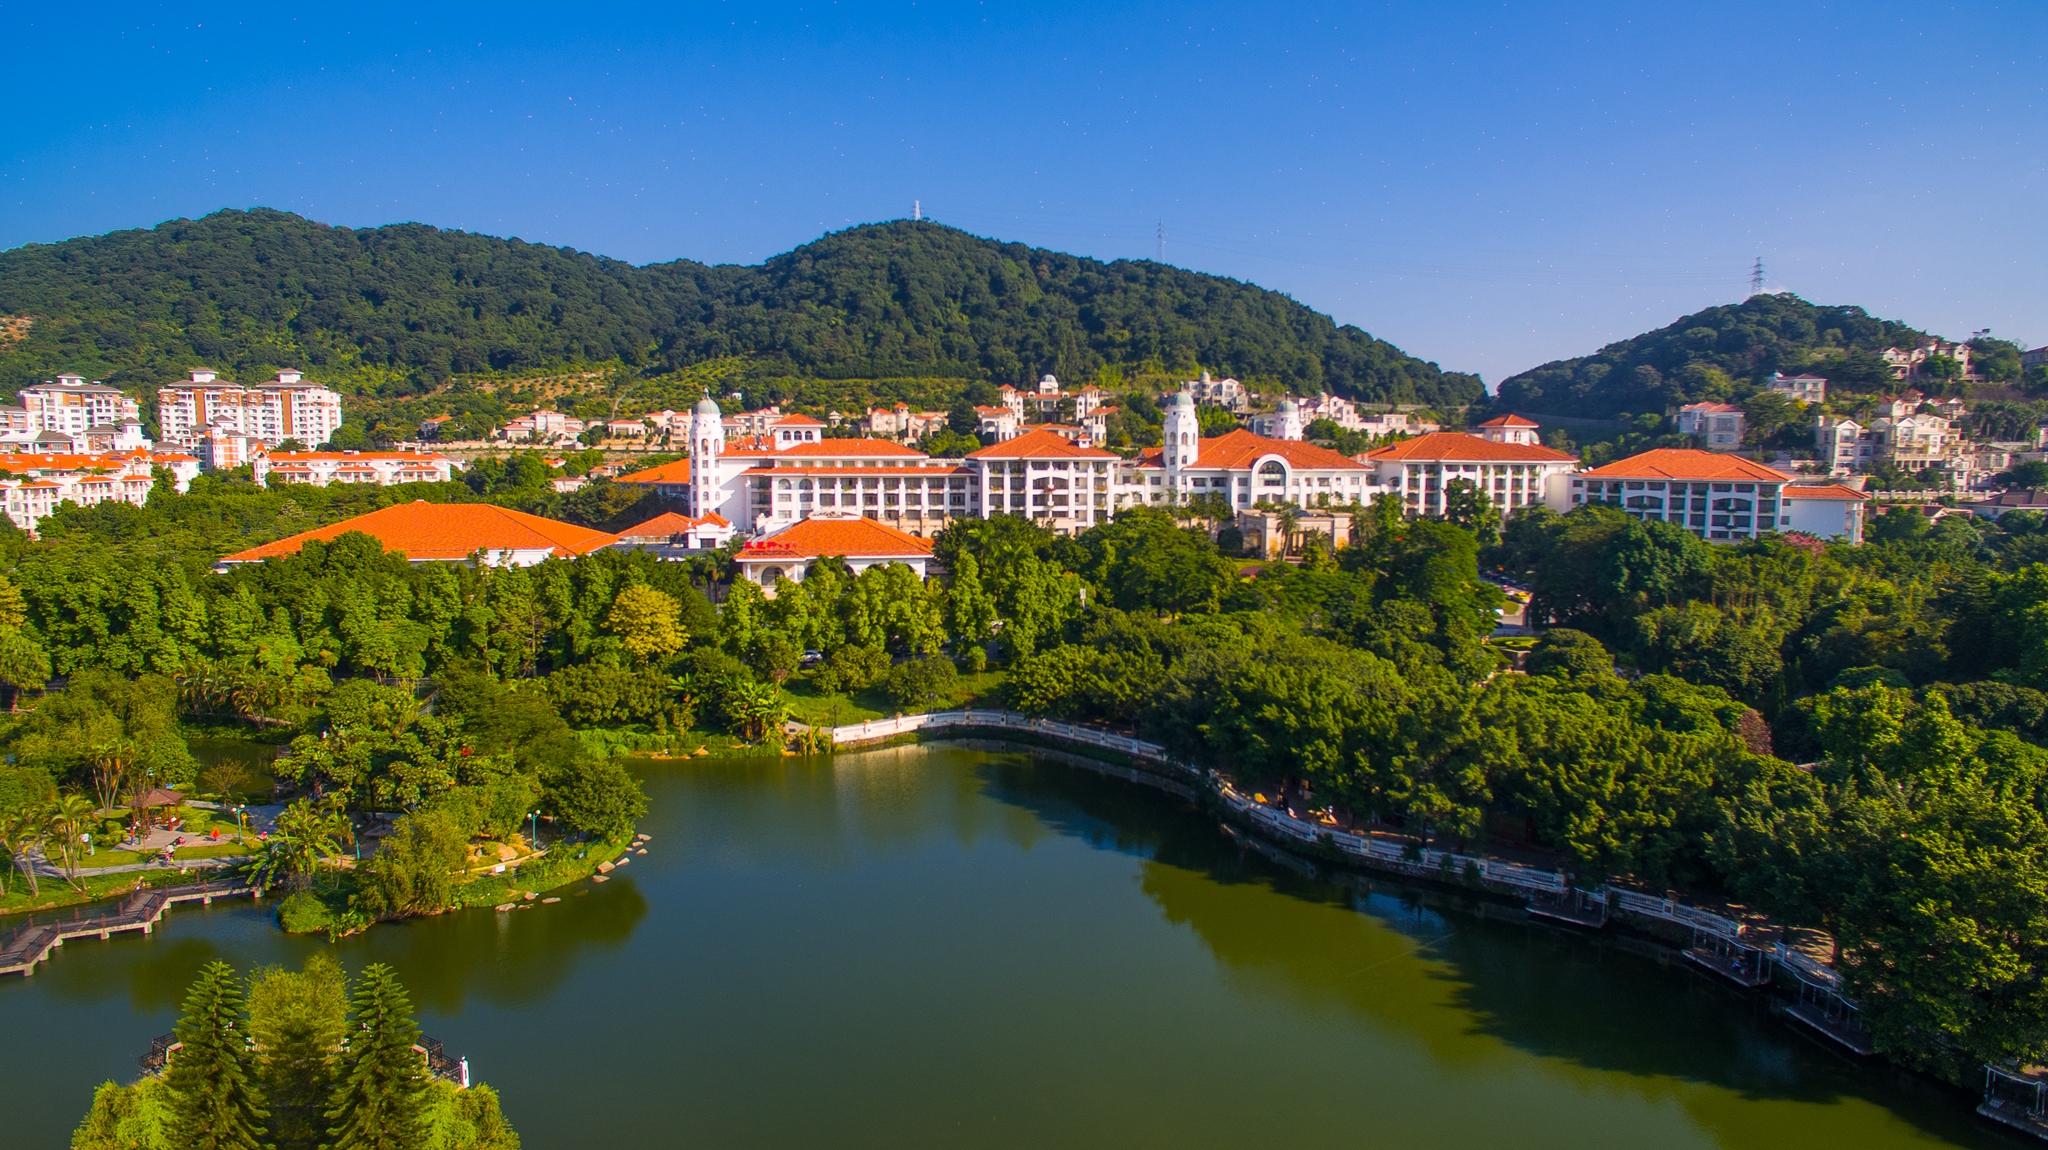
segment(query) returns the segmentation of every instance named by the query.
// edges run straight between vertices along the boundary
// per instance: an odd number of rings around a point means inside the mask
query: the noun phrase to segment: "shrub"
[[[905,662],[891,669],[882,681],[883,692],[893,703],[906,708],[933,705],[947,700],[958,687],[958,673],[950,659],[939,655]]]
[[[820,691],[853,693],[872,686],[890,671],[890,659],[886,652],[878,647],[847,645],[834,650],[811,675],[811,681]]]
[[[291,895],[280,902],[277,909],[278,920],[283,930],[290,934],[311,934],[328,933],[335,927],[335,920],[330,909],[319,897],[308,891],[302,891]]]

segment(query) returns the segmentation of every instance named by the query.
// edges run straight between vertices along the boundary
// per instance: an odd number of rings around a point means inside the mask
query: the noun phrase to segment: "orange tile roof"
[[[823,421],[810,416],[799,413],[793,413],[784,416],[774,422],[771,426],[824,426]]]
[[[1844,501],[1866,501],[1871,498],[1868,494],[1840,484],[1808,485],[1794,485],[1784,487],[1782,494],[1785,499],[1839,500]]]
[[[617,476],[614,481],[620,483],[651,484],[685,484],[691,481],[691,462],[687,458]]]
[[[1661,448],[1647,451],[1585,472],[1585,478],[1705,481],[1738,481],[1780,483],[1790,482],[1793,476],[1741,457],[1689,448]]]
[[[265,456],[275,463],[343,462],[348,463],[399,462],[439,462],[447,460],[446,456],[436,453],[398,451],[342,452],[299,451],[266,451]]]
[[[715,513],[699,518],[689,516],[679,512],[668,511],[616,533],[619,539],[665,538],[690,531],[703,526],[730,527],[729,522]]]
[[[1371,462],[1429,462],[1452,461],[1495,462],[1575,462],[1575,456],[1543,446],[1502,443],[1462,432],[1440,431],[1425,434],[1369,451],[1362,457]]]
[[[773,535],[746,544],[738,557],[742,560],[783,558],[929,556],[933,549],[930,542],[875,520],[864,518],[833,518],[814,516],[799,521]]]
[[[1486,420],[1479,424],[1480,427],[1539,427],[1538,423],[1515,414],[1509,413]]]
[[[1699,402],[1682,406],[1680,410],[1713,413],[1740,413],[1743,409],[1735,405],[1719,402]]]
[[[794,477],[824,475],[883,476],[888,475],[924,476],[942,478],[963,473],[966,469],[956,466],[902,465],[807,465],[750,467],[743,474],[760,476]]]
[[[829,438],[817,441],[793,444],[780,450],[771,449],[772,453],[781,456],[862,457],[921,457],[923,453],[894,441],[865,438]]]
[[[74,471],[94,469],[116,469],[150,462],[150,457],[144,454],[13,453],[0,455],[0,471],[19,473],[31,470],[56,471]]]
[[[545,550],[554,555],[581,555],[615,542],[614,535],[489,504],[440,504],[415,501],[391,506],[223,557],[223,563],[253,562],[296,553],[308,542],[332,540],[346,533],[361,532],[375,538],[386,550],[401,553],[414,560],[461,560],[478,551]]]
[[[1269,454],[1279,457],[1292,468],[1322,470],[1365,470],[1365,465],[1336,451],[1299,441],[1271,439],[1239,427],[1221,436],[1199,440],[1195,469],[1249,469],[1257,459]],[[1149,449],[1141,458],[1140,466],[1163,467],[1161,449]]]
[[[1018,459],[1041,458],[1095,459],[1114,459],[1119,458],[1112,452],[1100,449],[1079,447],[1058,432],[1045,427],[1040,427],[1025,432],[1009,440],[968,453],[967,459]]]

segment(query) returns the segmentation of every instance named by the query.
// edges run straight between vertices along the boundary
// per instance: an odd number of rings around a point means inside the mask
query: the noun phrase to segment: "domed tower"
[[[1200,431],[1198,417],[1193,397],[1183,388],[1174,395],[1164,416],[1162,461],[1170,475],[1194,464],[1198,456]]]
[[[690,514],[698,518],[717,512],[723,484],[719,464],[724,445],[724,432],[722,414],[717,404],[707,393],[694,408],[691,419],[689,453],[691,465]]]
[[[1298,404],[1290,398],[1282,401],[1278,406],[1274,425],[1275,437],[1282,440],[1301,441],[1304,437],[1304,429]]]

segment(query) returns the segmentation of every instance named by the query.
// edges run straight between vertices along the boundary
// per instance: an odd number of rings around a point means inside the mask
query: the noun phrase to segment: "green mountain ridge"
[[[685,260],[639,266],[567,249],[410,223],[360,229],[326,226],[286,212],[257,208],[0,252],[0,321],[0,385],[12,389],[69,369],[145,394],[201,363],[242,379],[290,365],[352,394],[388,399],[421,393],[457,376],[619,362],[644,375],[664,375],[712,360],[739,360],[752,375],[841,379],[910,376],[1020,385],[1047,371],[1081,382],[1128,367],[1182,370],[1199,366],[1305,394],[1325,390],[1362,400],[1458,407],[1482,396],[1478,377],[1441,369],[1267,288],[1145,261],[1106,262],[981,238],[934,223],[899,221],[841,230],[756,265],[708,265]]]
[[[1818,305],[1788,293],[1759,294],[1737,304],[1715,306],[1683,317],[1666,326],[1607,345],[1594,354],[1550,362],[1505,379],[1499,385],[1496,406],[1504,410],[1606,419],[1629,413],[1660,412],[1675,405],[1709,399],[1724,400],[1753,387],[1772,372],[1812,371],[1849,390],[1881,390],[1890,385],[1890,376],[1879,355],[1888,347],[1913,345],[1928,334],[1899,322],[1872,317],[1861,307]]]

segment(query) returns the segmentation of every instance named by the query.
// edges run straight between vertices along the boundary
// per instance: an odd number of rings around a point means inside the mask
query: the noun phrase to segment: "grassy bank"
[[[436,913],[524,900],[529,892],[539,896],[596,875],[601,865],[621,857],[631,846],[635,836],[630,832],[617,838],[577,843],[559,843],[540,854],[527,857],[501,874],[481,873],[455,884],[446,906]],[[328,934],[331,938],[357,933],[376,925],[352,905],[353,878],[343,871],[344,879],[320,891],[305,891],[287,897],[278,904],[278,923],[289,934]]]
[[[221,876],[219,871],[208,869],[182,871],[176,867],[82,877],[77,888],[60,879],[46,878],[41,881],[39,894],[31,897],[17,873],[12,880],[7,894],[0,896],[0,916],[62,909],[114,898],[132,891],[139,878],[148,887],[167,886],[198,882]]]

